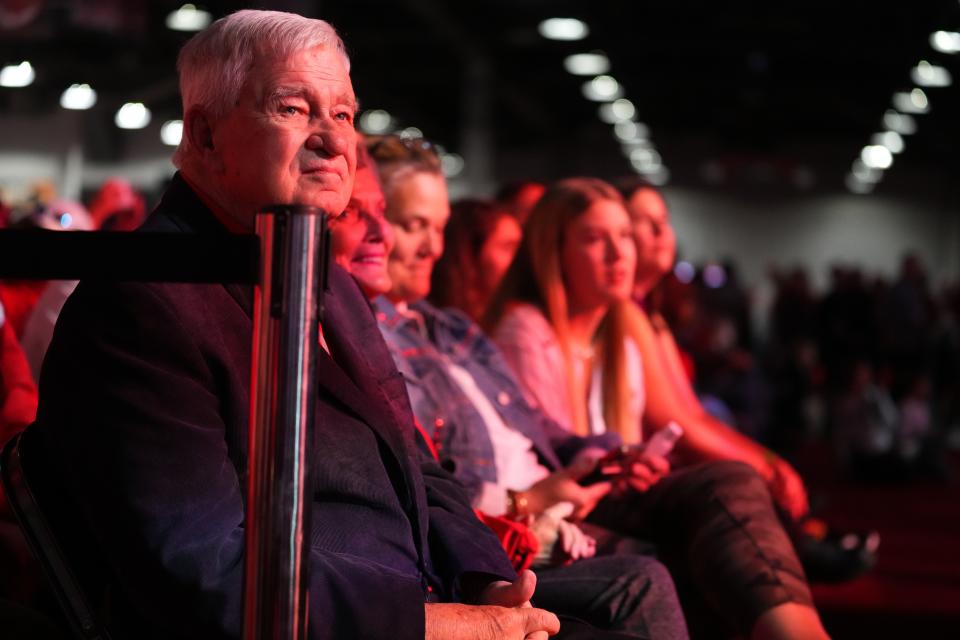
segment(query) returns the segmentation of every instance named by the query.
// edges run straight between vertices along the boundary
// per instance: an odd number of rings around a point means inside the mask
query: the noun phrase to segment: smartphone
[[[599,460],[593,470],[577,482],[583,486],[587,486],[613,478],[621,474],[627,469],[634,459],[645,453],[661,457],[668,455],[684,432],[683,428],[674,421],[670,421],[667,426],[655,433],[645,444],[638,446],[632,446],[624,445],[612,450]]]
[[[610,479],[622,473],[628,460],[636,453],[638,447],[634,446],[623,445],[610,451],[597,461],[596,465],[590,473],[578,480],[578,483],[583,486],[587,486]]]
[[[668,455],[684,432],[683,428],[679,424],[674,421],[670,421],[667,426],[655,433],[648,441],[642,450],[646,453],[661,457]]]

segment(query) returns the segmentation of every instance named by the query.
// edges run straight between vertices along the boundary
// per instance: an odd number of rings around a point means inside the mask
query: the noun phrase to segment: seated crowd
[[[798,551],[810,510],[804,481],[788,462],[710,415],[695,395],[670,328],[645,302],[650,290],[674,267],[675,241],[666,205],[655,188],[636,179],[612,184],[589,176],[549,184],[519,183],[497,201],[465,200],[451,206],[436,150],[426,140],[356,134],[356,105],[344,46],[330,24],[280,12],[239,11],[218,21],[185,44],[178,61],[185,133],[174,159],[179,171],[141,230],[207,235],[252,232],[256,212],[270,203],[302,203],[330,211],[333,262],[322,330],[311,509],[309,628],[310,638],[734,638],[826,638]],[[38,494],[72,557],[85,557],[80,573],[114,638],[240,637],[253,295],[251,286],[82,282],[46,289],[3,322],[0,434],[4,441],[20,431],[38,472]],[[142,203],[125,217],[91,216],[88,228],[129,229],[141,223]],[[31,605],[30,577],[3,586],[0,598]],[[23,547],[1,501],[0,533],[4,551]],[[676,447],[660,446],[671,431]]]

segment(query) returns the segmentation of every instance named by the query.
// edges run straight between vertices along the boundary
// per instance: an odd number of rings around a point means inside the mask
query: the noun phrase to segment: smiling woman
[[[368,148],[377,165],[387,200],[386,216],[394,230],[396,245],[390,255],[388,266],[393,288],[388,295],[391,299],[415,301],[425,298],[429,292],[433,267],[443,252],[443,235],[450,213],[446,184],[439,159],[432,145],[421,139],[404,139],[394,135],[368,138]]]
[[[394,243],[394,235],[391,227],[384,218],[386,204],[372,160],[361,141],[357,148],[357,171],[350,200],[343,214],[330,220],[334,260],[355,277],[366,295],[371,298],[389,292],[391,281],[387,268],[387,260]]]

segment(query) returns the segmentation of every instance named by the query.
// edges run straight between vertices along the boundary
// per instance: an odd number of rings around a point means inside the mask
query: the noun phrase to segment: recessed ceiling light
[[[630,152],[630,161],[632,166],[638,171],[646,174],[658,171],[662,166],[662,159],[659,153],[655,149],[649,148],[639,147]]]
[[[462,173],[465,165],[464,159],[459,155],[455,153],[446,153],[441,156],[441,165],[443,173],[447,177],[454,177]]]
[[[169,146],[179,146],[182,137],[183,127],[183,120],[170,120],[163,124],[160,131],[160,136],[163,143]]]
[[[917,128],[916,121],[912,116],[900,113],[891,109],[885,112],[883,119],[884,126],[891,130],[903,135],[910,135],[916,132]]]
[[[952,77],[948,70],[941,66],[933,65],[925,60],[921,60],[916,67],[911,70],[911,77],[916,84],[921,87],[946,87],[952,85]]]
[[[422,130],[414,126],[410,126],[405,128],[400,131],[398,135],[404,139],[416,139],[423,138],[423,134]]]
[[[363,132],[371,134],[382,134],[386,133],[392,129],[393,119],[391,115],[386,111],[381,109],[375,109],[364,112],[360,117],[360,127]]]
[[[539,32],[544,38],[561,41],[574,41],[584,39],[589,33],[589,28],[585,23],[577,19],[571,18],[551,18],[541,22],[538,27]]]
[[[871,139],[872,144],[877,145],[881,145],[885,147],[893,154],[900,154],[904,149],[904,141],[900,134],[894,131],[886,131],[884,132],[875,134]]]
[[[137,102],[133,103],[126,103],[118,110],[115,116],[115,123],[117,127],[124,129],[141,129],[147,126],[151,119],[151,111],[142,103]]]
[[[924,114],[930,111],[928,98],[924,92],[919,88],[915,88],[909,92],[899,92],[893,95],[893,106],[900,112],[916,114]]]
[[[587,99],[600,102],[609,101],[622,97],[623,90],[619,83],[611,76],[607,75],[600,75],[585,83],[582,88],[583,94]]]
[[[0,86],[12,88],[20,88],[28,86],[35,80],[35,72],[29,61],[24,61],[16,65],[7,65],[0,70]]]
[[[166,22],[166,26],[172,30],[189,32],[202,30],[210,24],[212,17],[209,12],[199,9],[194,4],[186,4],[167,15]]]
[[[564,68],[573,75],[592,76],[603,74],[609,71],[610,66],[608,57],[601,52],[573,54],[566,57],[564,61]]]
[[[877,169],[887,169],[892,165],[893,159],[892,155],[889,149],[881,145],[869,145],[864,147],[861,153],[861,160],[867,167]]]
[[[960,52],[960,33],[945,31],[937,31],[930,35],[930,43],[932,48],[940,53],[953,54]]]
[[[62,94],[60,100],[61,107],[72,110],[84,110],[92,108],[95,104],[97,99],[97,93],[87,84],[71,84]]]

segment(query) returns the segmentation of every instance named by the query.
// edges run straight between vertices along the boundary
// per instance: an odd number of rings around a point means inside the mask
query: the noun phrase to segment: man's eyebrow
[[[295,85],[288,85],[284,86],[278,86],[267,93],[266,97],[266,101],[273,101],[293,96],[297,97],[306,98],[308,93],[306,87]]]
[[[350,107],[351,107],[354,113],[358,113],[360,108],[360,104],[358,99],[354,96],[349,94],[343,94],[338,97],[338,102],[345,104]]]

